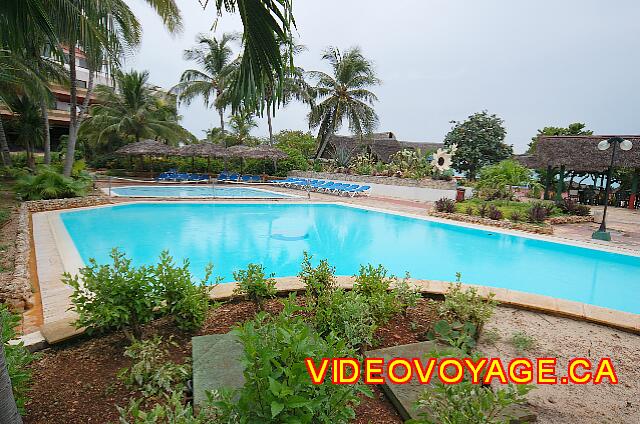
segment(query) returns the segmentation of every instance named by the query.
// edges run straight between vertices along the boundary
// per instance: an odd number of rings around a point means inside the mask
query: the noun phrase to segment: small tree
[[[321,260],[318,266],[314,268],[312,265],[311,261],[313,257],[305,251],[300,273],[298,275],[300,279],[306,287],[306,293],[309,298],[316,302],[323,295],[331,292],[336,289],[335,268],[330,266],[326,259]]]
[[[495,115],[489,115],[486,110],[469,116],[467,120],[463,122],[452,121],[453,127],[444,140],[445,146],[457,145],[457,150],[453,158],[453,168],[460,172],[465,172],[468,178],[474,180],[479,170],[484,166],[496,163],[508,158],[513,154],[512,147],[504,143],[506,132],[503,126],[503,120]]]
[[[249,264],[246,270],[241,270],[233,273],[234,277],[238,284],[234,292],[245,296],[254,303],[259,311],[263,311],[263,303],[264,299],[272,297],[276,294],[275,281],[271,276],[267,279],[263,266],[258,264]]]

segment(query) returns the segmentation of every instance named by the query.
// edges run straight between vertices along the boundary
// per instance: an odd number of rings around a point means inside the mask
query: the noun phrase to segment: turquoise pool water
[[[241,187],[224,187],[208,185],[202,186],[167,185],[165,186],[129,186],[112,188],[111,192],[117,196],[128,197],[161,197],[184,198],[290,198],[294,196],[261,189]]]
[[[277,276],[297,275],[304,250],[313,253],[315,260],[327,258],[340,275],[354,275],[362,263],[382,263],[397,276],[409,271],[415,278],[453,281],[459,271],[464,282],[517,290],[572,300],[640,314],[640,258],[566,245],[337,205],[279,204],[130,204],[120,206],[65,212],[60,215],[84,262],[93,256],[100,263],[108,263],[110,249],[120,247],[138,264],[153,264],[162,250],[167,248],[176,259],[189,258],[193,272],[200,277],[207,262],[214,262],[214,273],[230,281],[234,270],[241,269],[251,262],[260,263]]]

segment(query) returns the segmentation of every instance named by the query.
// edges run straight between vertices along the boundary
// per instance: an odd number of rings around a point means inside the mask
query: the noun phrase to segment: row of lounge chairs
[[[342,195],[354,197],[367,194],[367,193],[371,186],[335,182],[331,181],[308,179],[304,179],[292,177],[289,177],[284,180],[274,180],[268,181],[272,184],[289,188],[296,189],[308,190],[321,193]]]
[[[237,173],[232,173],[222,172],[218,175],[217,182],[233,182],[254,183],[258,183],[262,182],[261,176],[255,175],[240,175]]]
[[[209,181],[209,176],[205,174],[181,173],[174,169],[164,172],[160,174],[156,177],[156,181],[162,181],[197,182],[204,182]]]

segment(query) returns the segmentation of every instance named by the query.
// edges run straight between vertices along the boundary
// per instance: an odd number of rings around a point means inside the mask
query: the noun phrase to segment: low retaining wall
[[[546,223],[554,225],[568,224],[585,223],[594,222],[595,220],[594,216],[590,215],[588,216],[580,216],[573,215],[569,216],[552,217],[545,220]]]
[[[475,224],[485,225],[490,226],[509,229],[519,230],[532,233],[549,235],[553,234],[553,228],[549,225],[537,225],[521,222],[515,222],[504,220],[492,220],[488,218],[457,213],[431,212],[430,215],[439,218],[448,219]]]
[[[25,201],[19,207],[16,240],[16,248],[13,277],[10,283],[0,288],[0,298],[19,310],[32,306],[32,291],[30,269],[31,245],[31,236],[30,213],[93,206],[111,203],[109,197],[97,196],[89,196],[87,197],[33,201]]]
[[[293,177],[344,181],[388,185],[412,187],[428,188],[444,190],[456,190],[456,181],[435,180],[427,178],[419,180],[405,178],[378,176],[345,174],[339,173],[312,172],[302,171],[293,171],[288,174]]]

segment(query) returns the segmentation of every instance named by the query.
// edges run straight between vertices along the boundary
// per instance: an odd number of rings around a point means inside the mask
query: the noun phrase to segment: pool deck
[[[62,283],[61,279],[64,272],[74,274],[84,265],[69,236],[58,218],[59,211],[37,213],[32,215],[34,244],[44,323],[40,330],[41,336],[28,335],[30,343],[41,343],[45,340],[52,344],[82,333],[82,329],[76,329],[72,324],[77,317],[71,309],[71,289]],[[478,286],[482,295],[494,293],[497,300],[506,305],[570,317],[613,327],[640,334],[640,314],[634,314],[561,299],[499,288]],[[297,203],[304,202],[323,203],[328,202],[388,212],[418,218],[477,228],[485,228],[474,224],[465,224],[429,217],[425,214],[431,208],[431,203],[376,197],[364,197],[348,198],[316,193],[308,193],[271,186],[269,190],[305,196],[297,199],[281,199],[275,200],[243,199],[231,200],[227,199],[189,200],[184,202],[195,203],[209,202],[228,203],[248,202],[255,203]],[[640,242],[621,245],[616,236],[613,243],[595,242],[584,234],[591,229],[562,230],[553,236],[533,235],[511,230],[502,230],[492,227],[492,231],[499,231],[524,237],[535,238],[620,253],[640,256]],[[634,219],[640,220],[640,215],[621,216],[615,212],[610,212],[608,221],[612,229],[637,231],[637,224],[633,224]],[[426,295],[440,295],[447,291],[449,283],[440,281],[422,280],[411,280]],[[297,277],[278,278],[277,289],[282,292],[300,291],[303,287]],[[221,300],[230,298],[235,284],[220,284],[211,291],[212,299]],[[353,283],[353,277],[339,277],[339,284],[349,289]],[[115,204],[140,202],[140,199],[113,198]],[[152,202],[181,201],[162,199],[145,199]],[[573,227],[578,224],[557,227]]]

